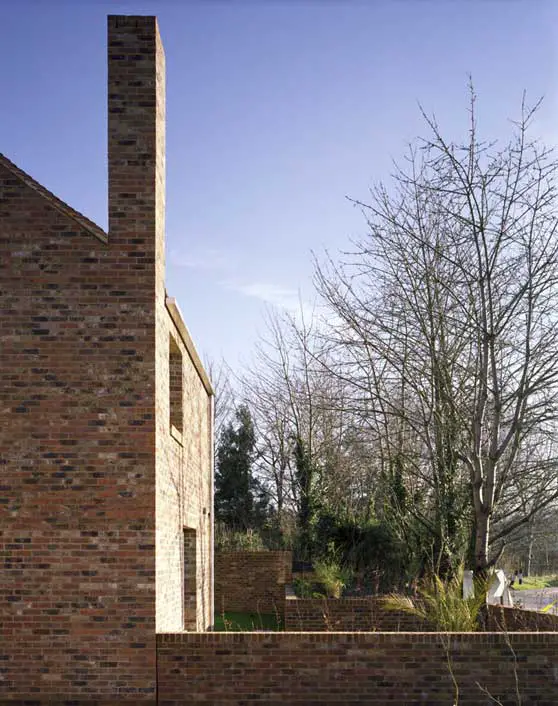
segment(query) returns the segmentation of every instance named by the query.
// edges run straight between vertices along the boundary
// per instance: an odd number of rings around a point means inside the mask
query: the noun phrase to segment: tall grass
[[[331,559],[329,560],[314,561],[314,576],[315,582],[322,585],[328,598],[340,598],[343,590],[350,579],[350,571],[341,567],[338,562]]]
[[[435,575],[422,581],[417,589],[417,597],[411,597],[398,594],[391,594],[384,599],[384,606],[389,610],[403,611],[411,614],[434,626],[441,632],[467,632],[474,631],[479,629],[481,613],[485,610],[488,582],[480,579],[474,580],[474,595],[468,598],[463,598],[462,594],[463,576],[463,570],[461,567],[452,578],[446,581]]]

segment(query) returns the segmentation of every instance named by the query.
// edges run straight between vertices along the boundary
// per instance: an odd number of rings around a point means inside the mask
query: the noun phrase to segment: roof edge
[[[191,336],[187,328],[175,298],[166,296],[165,301],[166,306],[171,318],[179,333],[185,346],[191,360],[201,380],[208,395],[214,396],[214,391],[209,378],[198,354]]]
[[[106,245],[108,242],[108,235],[103,229],[60,199],[12,162],[4,155],[0,152],[0,166],[3,166],[21,181],[44,198],[57,210],[75,222],[84,230],[88,232]]]

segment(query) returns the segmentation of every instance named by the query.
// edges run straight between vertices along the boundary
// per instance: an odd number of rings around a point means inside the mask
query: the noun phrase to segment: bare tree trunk
[[[529,531],[528,546],[527,559],[525,571],[526,577],[531,575],[532,562],[534,543],[535,539],[534,532],[534,524],[531,522],[529,525]]]
[[[482,511],[476,515],[475,522],[475,547],[474,551],[475,569],[475,573],[485,577],[489,566],[489,545],[490,517],[486,511]]]

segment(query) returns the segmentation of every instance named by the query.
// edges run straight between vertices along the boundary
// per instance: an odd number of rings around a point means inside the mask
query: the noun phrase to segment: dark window
[[[197,631],[197,586],[196,553],[196,530],[188,528],[183,528],[184,566],[184,630]]]
[[[173,425],[181,434],[183,430],[183,385],[182,362],[182,354],[174,338],[171,336],[169,342],[169,369],[170,425],[172,429]]]

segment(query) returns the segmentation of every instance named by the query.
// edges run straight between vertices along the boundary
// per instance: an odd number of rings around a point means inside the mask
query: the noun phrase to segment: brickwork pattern
[[[375,631],[427,631],[435,629],[412,615],[404,612],[387,610],[383,607],[382,599],[376,597],[328,599],[300,599],[291,594],[285,598],[284,621],[285,630],[295,632],[345,631],[350,632]]]
[[[183,620],[182,530],[186,526],[197,530],[207,555],[210,535],[208,515],[211,493],[211,427],[209,394],[182,342],[185,428],[180,444],[171,437],[169,427],[169,332],[180,338],[166,305],[164,282],[164,57],[155,17],[110,17],[108,50],[109,237],[31,179],[0,158],[0,293],[2,297],[0,392],[0,700],[34,699],[50,703],[154,703],[156,690],[156,607],[165,606],[157,617],[168,630]],[[201,585],[199,626],[210,623],[210,562],[207,556],[196,567]],[[171,547],[174,562],[164,566],[167,537],[176,538]],[[160,495],[170,482],[174,483],[172,503]]]
[[[504,607],[493,605],[488,606],[489,616],[489,629],[497,631],[501,630],[511,632],[517,631],[522,632],[538,631],[543,632],[558,632],[558,615],[554,614],[547,614],[534,611],[528,611],[517,608]]]
[[[365,632],[435,632],[435,627],[410,614],[398,611],[386,610],[380,597],[325,599],[299,599],[291,591],[287,590],[284,613],[284,626],[286,631],[297,632],[326,632],[330,631]],[[533,631],[558,632],[558,616],[513,608],[488,605],[489,629],[498,632],[529,632]]]
[[[157,414],[157,448],[156,461],[157,469],[156,500],[157,530],[157,632],[181,630],[185,628],[184,583],[187,578],[184,571],[184,529],[196,532],[196,598],[197,615],[194,620],[189,616],[187,629],[204,630],[212,625],[211,584],[212,563],[211,534],[212,486],[211,482],[212,468],[211,400],[190,358],[184,342],[166,306],[165,299],[157,304]],[[170,425],[169,372],[169,338],[170,334],[179,347],[183,363],[182,399],[183,421],[182,433],[172,435]]]
[[[96,240],[5,169],[0,168],[0,253],[3,308],[2,333],[0,456],[1,469],[0,514],[0,656],[4,670],[0,697],[96,694],[100,696],[122,693],[122,700],[152,699],[155,692],[155,631],[154,402],[153,367],[147,363],[153,350],[154,320],[145,314],[149,296],[141,287],[152,279],[149,253],[130,255]]]
[[[270,552],[262,551],[260,552],[224,552],[215,554],[215,613],[220,614],[227,611],[236,612],[258,612],[262,614],[283,614],[285,601],[285,586],[292,581],[292,553],[284,551]]]
[[[201,703],[217,706],[247,706],[264,703],[268,706],[341,704],[351,706],[396,704],[439,706],[454,703],[454,690],[448,667],[448,655],[460,690],[459,706],[477,706],[495,702],[479,689],[478,683],[504,704],[516,704],[514,666],[517,674],[523,706],[554,706],[558,701],[558,634],[548,633],[456,633],[444,635],[437,633],[257,633],[209,634],[158,635],[158,684],[159,706],[180,706]]]

